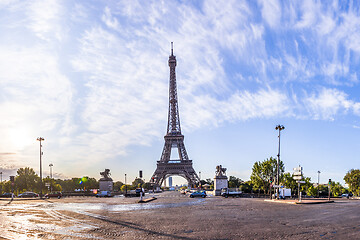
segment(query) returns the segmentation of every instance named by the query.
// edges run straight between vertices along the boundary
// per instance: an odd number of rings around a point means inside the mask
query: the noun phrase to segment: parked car
[[[341,197],[343,198],[346,197],[344,198],[349,198],[349,194],[342,194]]]
[[[205,198],[207,196],[205,191],[196,191],[190,194],[191,199],[192,198],[196,197],[200,197]]]
[[[25,192],[18,195],[19,198],[35,198],[40,196],[36,193],[32,192]]]
[[[10,193],[4,193],[0,195],[1,198],[12,198],[12,195],[14,194]],[[16,197],[15,194],[14,197]]]
[[[182,194],[186,194],[186,193],[185,189],[181,189],[183,190],[180,190],[181,195]]]
[[[58,198],[59,199],[63,196],[61,192],[52,192],[54,193],[49,193],[44,196],[46,198]]]
[[[113,194],[109,191],[99,191],[101,192],[97,193],[96,197],[113,197]]]

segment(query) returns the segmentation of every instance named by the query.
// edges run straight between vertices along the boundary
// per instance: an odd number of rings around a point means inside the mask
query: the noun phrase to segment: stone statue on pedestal
[[[99,181],[99,191],[108,191],[112,192],[113,190],[113,181],[111,177],[110,179],[110,169],[105,169],[105,171],[104,172],[100,172],[100,174],[102,177]]]
[[[226,176],[226,170],[227,170],[226,168],[222,168],[222,165],[218,165],[217,167],[216,165],[216,172],[215,170],[216,176]]]
[[[112,179],[110,177],[111,173],[110,175],[110,169],[105,169],[105,171],[104,172],[100,172],[100,175],[104,177],[99,180],[111,180],[112,182]]]
[[[214,195],[217,196],[221,195],[221,189],[226,188],[228,188],[228,180],[226,175],[226,171],[227,169],[222,167],[222,165],[218,165],[217,167],[216,165],[216,169],[215,173],[216,173],[214,180]]]

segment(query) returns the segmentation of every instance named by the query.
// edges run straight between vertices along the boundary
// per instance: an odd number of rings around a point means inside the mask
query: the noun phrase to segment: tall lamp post
[[[53,164],[51,163],[49,164],[50,170],[50,192],[52,192],[52,170]]]
[[[317,192],[317,196],[319,199],[319,183],[320,173],[322,172],[318,171],[317,174],[318,172],[318,181]]]
[[[127,174],[125,174],[125,189],[126,193],[125,194],[125,198],[127,195],[127,180],[126,182],[127,178],[126,180]]]
[[[40,142],[40,198],[42,198],[42,157],[43,153],[42,150],[42,146],[41,142],[44,141],[44,138],[40,137],[38,137],[37,140],[38,141]]]
[[[278,134],[279,142],[278,147],[277,164],[277,172],[276,183],[277,187],[276,189],[277,197],[275,198],[279,199],[279,174],[280,168],[279,170],[280,156],[280,135],[281,131],[285,129],[286,128],[282,125],[278,125],[274,128],[279,131],[279,136]]]
[[[3,172],[0,172],[1,178],[1,188],[0,192],[2,195],[2,176]]]
[[[201,171],[199,171],[199,177],[200,181],[198,187],[200,190],[202,188],[201,179]]]

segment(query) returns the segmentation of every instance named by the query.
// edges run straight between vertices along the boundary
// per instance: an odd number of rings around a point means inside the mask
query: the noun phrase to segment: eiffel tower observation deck
[[[173,175],[184,177],[188,182],[189,186],[193,186],[199,184],[200,180],[192,165],[192,160],[190,160],[186,151],[184,143],[184,135],[182,135],[181,130],[177,95],[176,72],[175,73],[176,63],[176,58],[173,54],[173,43],[171,43],[171,54],[169,57],[168,63],[170,68],[169,97],[169,106],[167,130],[165,137],[164,135],[165,142],[161,157],[159,161],[157,161],[157,167],[151,179],[152,182],[160,186],[164,183],[165,179]],[[171,159],[171,151],[173,148],[177,148],[177,152],[179,157],[178,159]]]

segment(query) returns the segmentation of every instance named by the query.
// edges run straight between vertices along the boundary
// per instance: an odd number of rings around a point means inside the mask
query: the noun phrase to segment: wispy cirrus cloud
[[[262,89],[256,92],[240,91],[233,94],[228,99],[218,100],[209,96],[195,96],[189,99],[185,102],[186,106],[184,109],[184,119],[187,124],[187,130],[194,129],[206,126],[218,126],[226,121],[235,122],[241,120],[241,121],[258,118],[270,118],[276,115],[290,115],[292,111],[288,97],[279,91],[270,89]]]
[[[281,8],[281,4],[278,0],[274,0],[268,1],[262,0],[258,2],[261,7],[261,13],[263,18],[270,27],[274,28],[278,28],[280,23],[282,13]]]
[[[326,120],[334,120],[335,116],[339,114],[345,114],[349,111],[352,111],[353,113],[357,113],[359,108],[360,102],[355,102],[349,99],[348,95],[345,93],[336,89],[323,88],[316,94],[312,94],[304,99],[304,103],[312,117],[317,120],[319,119]]]
[[[66,25],[61,23],[64,21],[65,17],[63,5],[59,1],[55,0],[47,1],[41,1],[37,0],[38,1],[29,2],[25,7],[29,8],[26,12],[30,21],[26,26],[33,31],[38,38],[48,41],[56,40],[60,41],[64,38],[64,34],[66,30]]]

